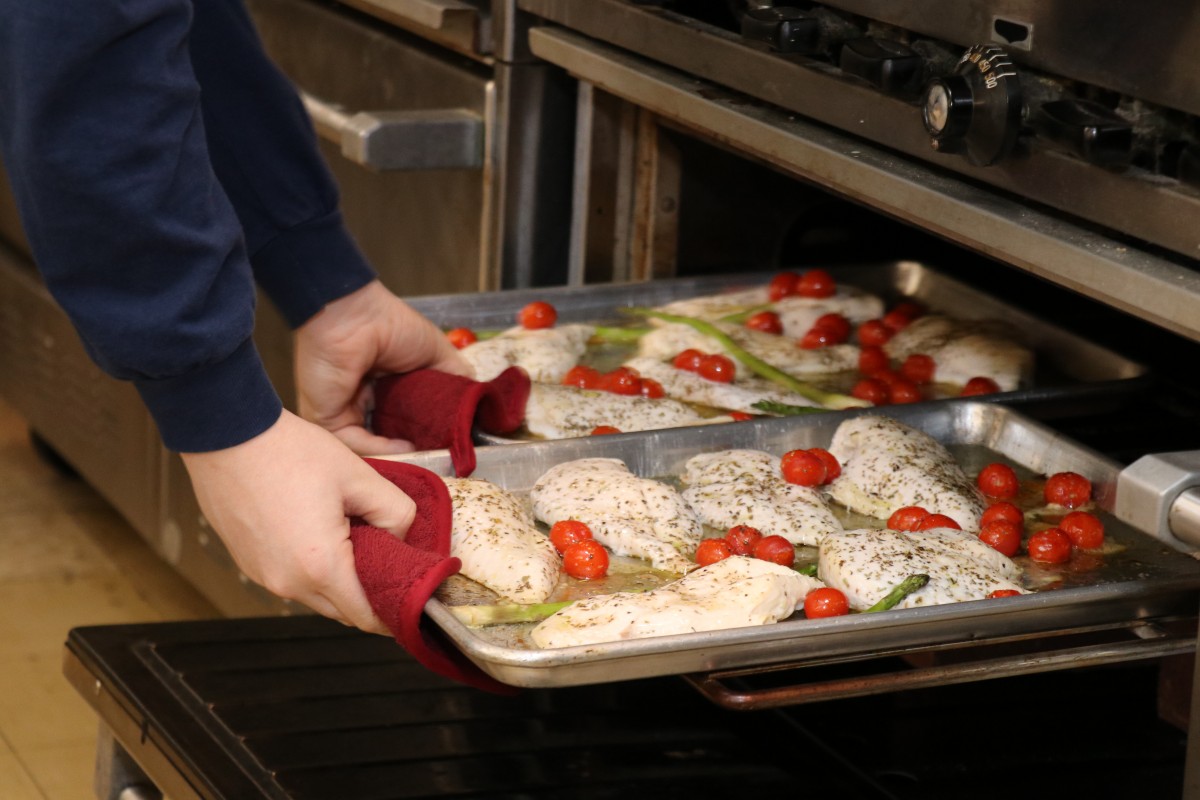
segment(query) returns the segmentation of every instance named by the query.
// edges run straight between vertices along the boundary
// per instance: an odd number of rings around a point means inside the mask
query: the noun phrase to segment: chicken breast
[[[634,475],[621,460],[608,458],[588,458],[555,465],[537,480],[530,494],[534,516],[549,525],[568,519],[580,520],[591,528],[594,538],[618,555],[642,558],[658,569],[679,573],[686,573],[697,565],[688,558],[702,537],[702,527],[695,514],[675,489],[663,483]]]
[[[796,346],[795,339],[751,329],[731,323],[717,323],[717,327],[746,351],[779,369],[795,376],[829,373],[857,369],[859,347],[848,344],[841,344],[815,349],[804,349]],[[721,343],[687,325],[679,323],[661,325],[640,338],[638,355],[669,363],[681,351],[691,348],[707,353],[725,353]],[[736,380],[741,381],[755,374],[738,360],[733,359],[736,370]]]
[[[1003,391],[1014,391],[1033,377],[1034,352],[1017,341],[1016,332],[998,320],[959,320],[937,315],[926,315],[915,320],[892,337],[883,347],[889,356],[901,361],[910,355],[919,353],[930,356],[936,364],[935,381],[962,385],[974,377],[988,377],[995,381]]]
[[[782,388],[777,384],[758,377],[748,377],[735,383],[722,383],[708,380],[695,373],[675,368],[672,364],[654,358],[638,357],[625,362],[626,366],[636,369],[642,377],[654,379],[662,385],[666,395],[677,400],[717,408],[756,414],[764,413],[752,406],[755,402],[765,400],[797,406],[818,407],[817,403],[801,395]]]
[[[533,381],[557,384],[583,355],[588,341],[595,331],[594,326],[579,324],[566,324],[542,329],[511,328],[491,338],[478,341],[458,351],[474,368],[476,381],[490,381],[510,366],[518,366],[524,369]]]
[[[462,560],[461,573],[515,603],[537,603],[545,601],[556,587],[561,574],[561,561],[548,537],[537,529],[530,511],[514,495],[487,481],[469,478],[444,478],[449,491],[452,507],[451,555]]]
[[[843,529],[818,490],[789,483],[781,478],[779,458],[766,452],[751,450],[727,450],[694,456],[685,464],[681,479],[686,485],[682,495],[703,523],[723,532],[737,525],[749,525],[759,530],[764,536],[781,535],[793,544],[816,545],[828,534]]]
[[[862,610],[876,603],[904,579],[914,574],[926,574],[931,579],[925,586],[909,595],[896,608],[907,608],[982,599],[997,589],[1025,591],[1018,583],[1021,572],[1011,560],[980,540],[975,534],[948,528],[939,528],[920,532],[862,529],[831,534],[821,541],[819,550],[818,575],[826,584],[845,593],[851,608]]]
[[[786,338],[799,338],[809,330],[820,316],[829,313],[839,313],[855,324],[882,317],[885,305],[880,297],[853,286],[839,284],[834,295],[827,298],[810,298],[790,296],[771,304],[767,286],[680,300],[661,306],[658,310],[668,313],[714,321],[726,316],[758,307],[769,308],[779,314]]]
[[[585,390],[562,385],[533,383],[526,407],[525,425],[529,432],[548,439],[588,436],[594,428],[601,425],[610,425],[624,432],[650,430],[733,421],[728,416],[704,417],[692,407],[673,399],[618,395],[610,392]]]
[[[770,624],[789,617],[803,601],[808,592],[823,585],[820,581],[774,563],[734,556],[694,571],[685,577],[647,593],[622,593],[590,597],[576,602],[538,624],[531,633],[532,640],[539,648],[556,648],[642,638]]]
[[[928,435],[888,417],[868,415],[846,420],[836,430],[829,450],[841,464],[843,473],[828,486],[829,495],[853,511],[886,520],[894,511],[906,506],[921,506],[930,512],[947,515],[968,531],[978,530],[979,518],[985,506],[983,498],[973,481],[966,476],[945,447]]]

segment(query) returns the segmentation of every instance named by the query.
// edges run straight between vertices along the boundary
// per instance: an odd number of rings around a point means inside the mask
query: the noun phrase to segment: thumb
[[[363,467],[366,472],[348,491],[345,500],[347,514],[361,518],[368,524],[388,531],[402,539],[415,519],[416,505],[404,492],[364,462]]]

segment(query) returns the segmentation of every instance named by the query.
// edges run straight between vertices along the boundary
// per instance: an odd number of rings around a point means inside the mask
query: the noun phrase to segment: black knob
[[[1002,48],[992,45],[979,45],[968,50],[960,60],[952,75],[933,79],[925,86],[923,104],[923,121],[932,138],[931,144],[939,152],[962,152],[971,163],[980,166],[992,165],[1013,150],[1020,129],[1022,109],[1022,94],[1018,71]]]
[[[924,65],[923,59],[913,50],[900,42],[870,37],[862,37],[845,42],[840,52],[839,65],[844,72],[859,77],[887,94],[911,97],[918,92],[923,77]]]
[[[1040,135],[1091,163],[1108,166],[1126,165],[1131,157],[1133,141],[1133,125],[1107,108],[1091,101],[1076,99],[1065,99],[1044,103],[1033,118],[1033,126]]]
[[[807,54],[815,51],[819,32],[818,21],[795,7],[772,7],[770,8],[751,8],[746,10],[741,17],[741,34],[744,38],[769,44],[773,50],[781,52]]]

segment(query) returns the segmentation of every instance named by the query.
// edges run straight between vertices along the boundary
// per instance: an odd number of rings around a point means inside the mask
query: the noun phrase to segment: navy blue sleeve
[[[261,281],[295,325],[326,303],[371,278],[342,228],[326,175],[293,158],[313,146],[309,127],[292,128],[293,113],[259,135],[255,117],[241,118],[247,98],[236,94],[228,108],[221,99],[238,75],[248,91],[273,91],[287,99],[261,102],[266,110],[295,100],[250,37],[224,53],[232,61],[222,79],[192,65],[195,45],[213,47],[223,21],[215,17],[198,40],[192,42],[192,4],[187,0],[0,0],[0,147],[34,256],[49,288],[71,318],[93,358],[107,373],[134,382],[169,448],[184,452],[220,449],[249,439],[273,424],[282,408],[250,339],[254,320],[253,254]],[[350,276],[328,277],[339,265],[308,258],[312,254],[351,259]],[[232,14],[241,13],[236,0],[204,0],[199,6],[224,6]],[[259,142],[251,149],[238,145],[236,136]],[[293,289],[311,277],[313,288]]]

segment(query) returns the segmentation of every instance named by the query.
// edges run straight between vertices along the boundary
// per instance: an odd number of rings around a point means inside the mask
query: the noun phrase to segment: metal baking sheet
[[[477,476],[518,493],[526,492],[546,469],[561,462],[584,457],[621,457],[637,475],[662,478],[677,475],[685,461],[695,454],[729,448],[756,448],[779,454],[792,449],[829,445],[835,427],[850,416],[879,412],[921,429],[948,446],[969,469],[999,458],[1037,475],[1072,470],[1093,479],[1096,502],[1105,521],[1107,539],[1125,547],[1096,570],[1067,577],[1062,586],[1016,597],[815,620],[791,619],[773,625],[546,650],[521,645],[520,639],[462,625],[436,598],[427,603],[426,612],[473,661],[498,680],[518,686],[545,687],[611,682],[660,675],[710,671],[833,657],[851,657],[884,651],[1061,631],[1080,626],[1104,625],[1178,614],[1195,615],[1200,588],[1200,563],[1165,541],[1124,524],[1110,515],[1120,466],[1101,455],[1067,439],[1009,407],[966,400],[782,419],[762,419],[740,424],[622,434],[519,445],[478,448]],[[454,474],[447,451],[431,451],[398,458],[446,475]]]
[[[837,281],[881,295],[888,306],[902,299],[913,299],[930,309],[959,319],[1000,319],[1009,322],[1035,352],[1035,372],[1031,386],[987,396],[986,402],[1015,402],[1043,419],[1086,411],[1111,410],[1150,382],[1146,367],[1023,311],[919,263],[900,261],[828,268]],[[530,289],[413,298],[410,303],[442,328],[467,327],[479,330],[495,330],[514,326],[518,310],[533,299],[553,303],[562,322],[618,323],[626,320],[617,309],[630,305],[655,306],[690,297],[765,285],[775,273],[762,272],[628,283]],[[516,440],[481,433],[476,436],[481,443],[500,444]]]

